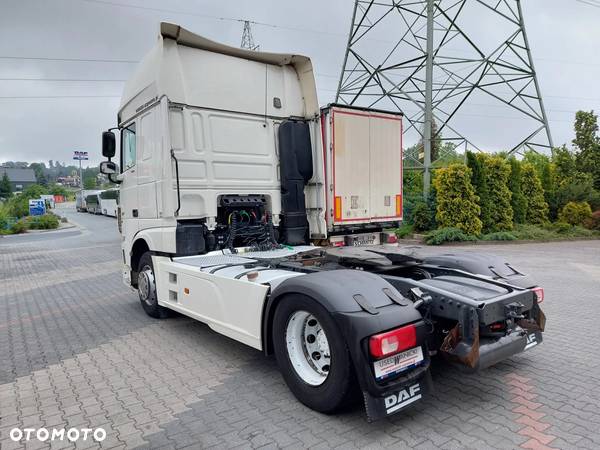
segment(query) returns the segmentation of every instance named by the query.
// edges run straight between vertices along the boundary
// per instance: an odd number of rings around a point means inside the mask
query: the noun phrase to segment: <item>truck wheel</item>
[[[138,267],[138,294],[144,310],[149,316],[160,319],[168,317],[168,309],[163,307],[158,304],[157,298],[155,278],[153,264],[150,252],[145,252],[140,259]]]
[[[282,300],[275,312],[273,326],[273,340],[274,352],[281,372],[289,388],[301,402],[312,409],[324,413],[331,413],[348,404],[354,397],[355,376],[353,371],[351,359],[347,346],[336,324],[329,313],[320,305],[306,296],[293,294]]]

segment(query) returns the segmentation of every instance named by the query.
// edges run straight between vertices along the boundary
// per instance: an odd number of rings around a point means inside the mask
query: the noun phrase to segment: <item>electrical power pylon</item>
[[[247,20],[243,21],[244,25],[240,48],[252,50],[254,51],[258,51],[260,47],[259,45],[255,44],[252,33],[251,26],[251,21]]]
[[[405,114],[405,140],[411,134],[423,144],[423,157],[410,162],[411,168],[424,170],[424,195],[428,194],[432,155],[432,143],[441,138],[467,150],[481,150],[461,131],[468,120],[471,131],[476,121],[479,138],[485,137],[487,132],[496,129],[495,135],[502,135],[507,140],[499,145],[510,154],[519,153],[529,149],[544,153],[553,147],[553,143],[525,28],[520,0],[355,0],[352,23],[336,98],[339,103],[385,109],[399,110]],[[437,160],[445,155],[437,154]]]

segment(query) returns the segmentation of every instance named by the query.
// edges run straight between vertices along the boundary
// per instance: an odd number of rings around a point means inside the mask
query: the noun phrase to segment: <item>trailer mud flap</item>
[[[408,383],[402,386],[389,391],[380,397],[374,396],[367,391],[363,391],[364,398],[368,421],[371,422],[390,416],[412,405],[416,402],[421,400],[425,395],[433,390],[432,382],[430,373],[427,370],[424,375],[420,379]]]

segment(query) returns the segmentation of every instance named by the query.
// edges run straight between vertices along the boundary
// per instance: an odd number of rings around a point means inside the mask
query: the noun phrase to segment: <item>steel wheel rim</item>
[[[286,329],[286,346],[288,355],[291,363],[297,375],[306,383],[312,386],[319,386],[325,382],[330,372],[330,364],[331,356],[327,337],[323,328],[315,316],[305,311],[296,311],[289,318]]]
[[[154,287],[154,278],[151,266],[146,265],[142,269],[138,277],[138,291],[141,299],[149,306],[153,306],[152,294]]]

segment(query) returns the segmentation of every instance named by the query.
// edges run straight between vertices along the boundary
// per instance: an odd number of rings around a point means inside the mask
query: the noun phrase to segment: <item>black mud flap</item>
[[[363,391],[364,398],[368,421],[371,422],[385,418],[401,411],[419,401],[428,393],[433,392],[433,383],[428,369],[423,376],[417,380],[409,382],[404,385],[397,387],[381,396],[374,396],[367,391]]]
[[[534,347],[543,342],[543,336],[541,331],[529,331],[527,335],[526,336],[527,342],[524,351],[526,351]]]

